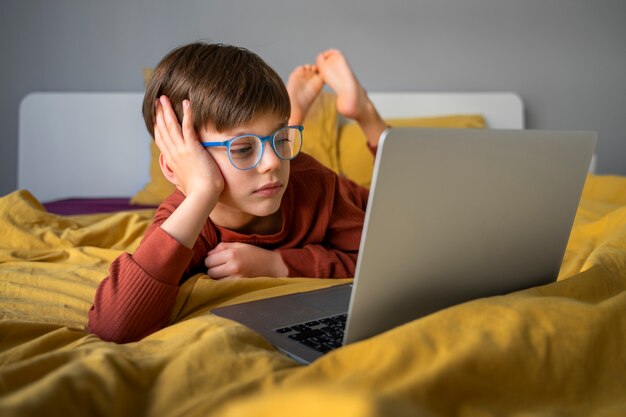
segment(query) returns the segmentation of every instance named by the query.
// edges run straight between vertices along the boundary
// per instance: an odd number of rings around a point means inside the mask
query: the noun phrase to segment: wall
[[[32,91],[138,91],[142,89],[141,67],[154,66],[169,49],[198,39],[242,45],[262,55],[285,79],[295,65],[313,61],[317,52],[330,47],[340,48],[347,56],[362,83],[370,90],[459,91],[515,91],[521,95],[527,107],[527,127],[542,129],[585,129],[599,132],[597,172],[626,175],[626,133],[622,122],[626,118],[626,4],[623,0],[453,0],[378,1],[372,0],[266,1],[164,0],[26,0],[3,2],[0,29],[0,196],[16,188],[17,129],[18,105],[24,95]]]

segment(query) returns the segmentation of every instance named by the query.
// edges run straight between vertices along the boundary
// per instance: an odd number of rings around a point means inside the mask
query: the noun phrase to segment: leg
[[[319,54],[317,58],[317,66],[322,79],[337,93],[337,111],[345,117],[355,119],[363,131],[370,146],[376,147],[382,133],[387,127],[384,121],[378,113],[363,87],[357,79],[344,56],[340,51],[331,49]]]
[[[308,111],[315,99],[319,95],[324,83],[318,72],[317,67],[313,65],[301,65],[293,70],[289,77],[286,87],[291,101],[291,115],[289,121],[289,125],[294,125],[301,124],[305,118]]]

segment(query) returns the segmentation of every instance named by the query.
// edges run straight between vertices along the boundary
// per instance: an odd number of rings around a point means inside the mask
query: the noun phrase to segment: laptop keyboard
[[[347,314],[342,314],[333,316],[280,328],[273,330],[278,333],[282,334],[309,347],[322,353],[325,353],[335,348],[342,346],[342,342],[347,318]]]

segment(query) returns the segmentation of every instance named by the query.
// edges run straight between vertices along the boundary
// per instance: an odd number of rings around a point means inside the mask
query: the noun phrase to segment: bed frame
[[[18,169],[18,188],[30,190],[41,202],[68,198],[117,197],[131,197],[149,180],[149,137],[141,115],[142,92],[122,93],[83,92],[77,93],[37,92],[27,95],[21,102],[19,112]],[[522,100],[515,93],[397,93],[375,92],[368,94],[384,118],[462,114],[482,114],[490,128],[507,129],[524,129],[524,110]]]

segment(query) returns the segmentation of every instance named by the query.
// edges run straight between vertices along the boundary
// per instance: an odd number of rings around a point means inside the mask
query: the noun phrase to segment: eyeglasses
[[[205,147],[212,147],[223,146],[227,147],[229,159],[234,167],[241,170],[248,170],[257,166],[262,158],[266,142],[271,140],[272,149],[278,158],[282,160],[291,160],[298,156],[301,150],[302,144],[302,132],[304,127],[300,125],[288,126],[279,129],[271,135],[263,137],[252,134],[247,134],[240,136],[221,142],[200,142]]]

